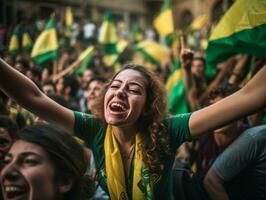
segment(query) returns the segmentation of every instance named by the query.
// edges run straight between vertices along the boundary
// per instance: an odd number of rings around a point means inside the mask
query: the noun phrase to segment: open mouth
[[[6,186],[5,185],[4,190],[6,194],[7,199],[15,199],[21,196],[26,194],[26,189],[25,187],[17,186]]]
[[[109,105],[111,106],[109,106],[111,111],[116,112],[125,112],[127,109],[126,105],[122,104],[123,103],[114,102]]]

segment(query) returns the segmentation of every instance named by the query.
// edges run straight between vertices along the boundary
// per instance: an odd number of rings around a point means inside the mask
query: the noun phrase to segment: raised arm
[[[180,38],[180,48],[181,46],[180,55],[180,60],[183,73],[184,78],[184,82],[185,88],[187,92],[190,91],[195,83],[195,82],[193,79],[192,73],[191,71],[191,67],[194,55],[194,53],[189,49],[185,47],[184,37],[182,35]]]
[[[21,73],[14,69],[10,66],[4,61],[0,57],[0,89],[20,105],[38,116],[51,123],[55,124],[60,127],[71,133],[73,132],[74,122],[74,115],[72,111],[58,104],[52,100],[43,93],[41,91],[32,81]]]
[[[197,136],[219,127],[239,118],[253,113],[263,108],[266,104],[266,88],[265,84],[266,76],[266,66],[264,66],[242,89],[235,93],[212,105],[195,112],[191,116],[189,121],[189,125],[190,131],[192,136]]]

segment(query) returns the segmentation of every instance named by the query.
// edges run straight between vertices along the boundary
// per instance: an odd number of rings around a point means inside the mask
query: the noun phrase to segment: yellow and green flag
[[[103,62],[108,66],[112,66],[116,67],[119,60],[123,52],[127,47],[128,46],[128,42],[126,40],[122,39],[118,41],[116,45],[116,53],[112,54],[107,54],[103,56]]]
[[[56,16],[52,15],[47,23],[45,28],[35,41],[31,54],[32,59],[38,64],[42,64],[48,61],[56,59],[59,55],[59,47],[57,38],[55,17]]]
[[[163,62],[164,62],[166,57],[167,57],[167,49],[163,46],[156,42],[152,40],[145,40],[135,45],[134,49],[135,51],[140,53],[146,61],[156,66],[156,67],[160,67]]]
[[[22,48],[27,50],[31,50],[32,46],[33,46],[33,43],[31,38],[28,32],[24,32],[22,36]]]
[[[174,25],[172,9],[172,4],[171,0],[165,0],[160,12],[160,13],[154,21],[153,24],[156,29],[162,38],[164,38],[164,40],[167,46],[171,46],[173,41],[174,29]]]
[[[119,56],[126,47],[127,46],[127,42],[125,40],[119,41],[117,36],[116,29],[112,16],[111,12],[107,11],[104,15],[104,20],[100,28],[99,37],[99,42],[101,45],[101,47],[103,55],[103,60],[104,64],[108,67],[113,67],[116,63],[119,57]]]
[[[79,61],[81,61],[81,63],[79,67],[75,70],[75,74],[83,74],[84,72],[87,68],[88,64],[90,61],[93,55],[94,49],[94,47],[92,46],[90,46],[82,52],[78,58]]]
[[[143,31],[139,25],[138,24],[134,24],[132,28],[132,39],[134,43],[136,43],[142,41],[144,39],[144,35]]]
[[[17,29],[16,27],[15,30],[14,30],[10,40],[9,43],[9,45],[8,50],[10,55],[15,56],[18,54],[19,50],[19,43]]]
[[[100,28],[99,37],[99,42],[104,45],[106,45],[106,51],[107,53],[111,53],[115,51],[115,45],[118,40],[117,36],[116,29],[112,16],[111,12],[107,11],[104,15],[104,20]]]
[[[186,93],[185,89],[184,84],[181,67],[179,60],[175,60],[173,65],[173,69],[170,74],[168,78],[166,83],[167,99],[167,107],[168,111],[172,114],[180,114],[189,112],[189,111],[186,98]]]
[[[209,39],[208,44],[206,51],[206,60],[207,66],[206,70],[207,76],[212,77],[216,72],[216,68],[215,66],[219,63],[224,61],[233,55],[241,53],[244,54],[254,55],[258,57],[266,57],[266,0],[236,0],[234,4],[231,7],[225,14],[217,25],[213,30]]]
[[[65,32],[66,36],[67,36],[69,37],[71,33],[74,20],[73,21],[73,16],[71,7],[67,7],[65,11],[65,24],[66,28]]]

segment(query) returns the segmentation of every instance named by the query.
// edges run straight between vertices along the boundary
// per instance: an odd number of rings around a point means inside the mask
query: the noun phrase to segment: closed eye
[[[117,85],[110,85],[109,89],[110,88],[113,89],[117,89],[121,86]]]
[[[133,94],[140,94],[142,93],[138,90],[136,90],[130,89],[129,92]]]
[[[29,158],[25,158],[27,159],[24,159],[24,163],[28,165],[36,165],[40,163],[38,160]]]

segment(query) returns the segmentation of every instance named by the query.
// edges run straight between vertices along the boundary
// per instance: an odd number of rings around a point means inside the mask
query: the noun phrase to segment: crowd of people
[[[265,85],[266,69],[266,60],[246,55],[236,55],[217,66],[217,74],[213,77],[206,77],[206,67],[204,50],[199,47],[191,49],[186,47],[186,35],[180,38],[180,46],[170,49],[164,64],[155,68],[147,67],[144,60],[134,63],[133,53],[130,48],[134,43],[133,39],[120,58],[118,67],[108,67],[104,65],[102,52],[95,33],[75,38],[75,44],[62,35],[63,45],[60,46],[60,57],[55,61],[48,62],[42,67],[33,62],[28,51],[24,50],[15,56],[8,55],[7,45],[1,44],[0,73],[0,146],[2,198],[7,199],[45,199],[49,200],[62,199],[141,199],[193,199],[192,194],[185,194],[185,190],[196,193],[194,199],[233,199],[266,199],[266,128],[265,121],[266,89]],[[185,92],[185,100],[188,112],[179,114],[169,108],[166,89],[167,81],[176,65],[180,66]],[[91,45],[95,47],[92,58],[81,75],[72,71],[62,76],[57,76],[71,65],[85,46]],[[180,170],[181,174],[173,175],[175,169]],[[189,181],[184,181],[184,172]],[[74,32],[72,37],[80,35]],[[194,183],[197,176],[198,184]],[[200,190],[194,190],[196,186]]]

